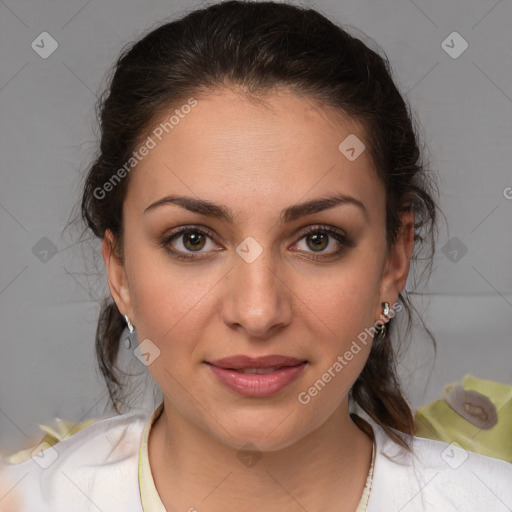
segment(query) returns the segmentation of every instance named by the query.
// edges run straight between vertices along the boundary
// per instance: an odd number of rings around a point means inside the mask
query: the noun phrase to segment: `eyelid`
[[[299,244],[301,240],[310,234],[319,233],[327,234],[328,237],[335,240],[341,246],[338,249],[327,252],[319,252],[311,251],[295,250],[299,257],[303,257],[309,260],[315,261],[319,263],[327,263],[338,260],[342,257],[347,250],[356,247],[355,241],[342,229],[327,225],[319,224],[315,225],[311,225],[301,230],[295,236],[297,240],[293,245]],[[303,256],[303,254],[307,254],[307,256]]]
[[[169,247],[172,242],[187,233],[192,232],[197,232],[203,234],[215,244],[218,245],[216,241],[216,234],[205,226],[192,224],[187,224],[167,230],[159,237],[159,246],[165,250],[172,257],[178,260],[191,262],[205,260],[213,252],[219,252],[219,248],[206,252],[183,251]]]
[[[326,232],[331,235],[334,233],[338,235],[344,239],[348,243],[353,243],[348,235],[343,229],[337,228],[333,226],[321,224],[315,224],[306,227],[298,231],[295,236],[301,238],[305,235],[311,232],[315,232],[317,231],[322,232]]]
[[[210,240],[218,245],[216,241],[216,234],[208,228],[200,225],[183,225],[170,230],[166,230],[160,238],[161,240],[160,244],[164,247],[168,245],[172,241],[189,232],[198,232],[203,234],[207,236]],[[199,252],[195,254],[205,254]],[[192,251],[188,254],[194,254]]]

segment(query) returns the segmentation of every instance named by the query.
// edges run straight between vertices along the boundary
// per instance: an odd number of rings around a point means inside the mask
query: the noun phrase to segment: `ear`
[[[110,230],[106,230],[102,245],[102,253],[106,268],[109,288],[112,296],[121,314],[129,316],[130,320],[133,320],[133,312],[131,306],[131,302],[126,274],[123,262],[119,259],[114,250],[114,236]]]
[[[389,250],[388,256],[384,266],[384,272],[381,279],[380,293],[377,308],[377,319],[382,313],[381,302],[388,301],[392,307],[397,301],[399,293],[404,289],[409,272],[411,256],[414,248],[414,214],[412,210],[400,215],[402,224],[395,243]]]

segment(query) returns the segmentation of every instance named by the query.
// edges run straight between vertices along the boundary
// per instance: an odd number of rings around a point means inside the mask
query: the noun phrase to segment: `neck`
[[[149,438],[149,458],[155,484],[164,505],[168,511],[203,509],[226,512],[244,510],[249,512],[264,509],[268,511],[288,510],[293,507],[298,509],[345,512],[355,510],[363,492],[371,462],[372,442],[367,435],[358,428],[349,417],[347,401],[342,404],[324,424],[293,444],[279,450],[264,452],[242,452],[227,445],[181,415],[169,402],[164,399],[164,410],[152,427]]]

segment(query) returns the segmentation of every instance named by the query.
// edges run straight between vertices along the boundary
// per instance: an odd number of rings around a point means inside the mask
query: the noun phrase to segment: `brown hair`
[[[386,236],[389,247],[394,243],[401,227],[399,213],[412,209],[415,216],[415,248],[410,263],[420,260],[419,252],[425,248],[428,252],[426,272],[430,274],[435,247],[436,213],[438,207],[433,195],[438,189],[422,158],[411,112],[394,83],[388,59],[315,10],[279,2],[226,1],[190,12],[180,19],[164,23],[123,51],[113,68],[111,80],[98,103],[101,133],[99,154],[87,173],[81,204],[81,216],[96,237],[103,238],[108,228],[115,236],[115,251],[122,261],[123,233],[122,207],[131,174],[112,186],[107,199],[99,197],[98,191],[128,162],[141,139],[163,113],[194,95],[223,87],[237,87],[253,97],[261,96],[279,86],[290,88],[360,122],[364,129],[373,161],[386,192]],[[414,419],[410,408],[402,393],[396,370],[397,362],[396,351],[390,341],[396,330],[394,317],[387,324],[387,340],[376,334],[367,363],[351,389],[351,398],[397,442],[410,449],[408,442],[400,433],[414,435]],[[96,332],[96,355],[115,411],[121,413],[120,403],[125,399],[122,372],[117,363],[121,335],[126,323],[110,296],[102,305]],[[398,297],[407,314],[406,336],[411,330],[413,304],[402,292]],[[352,414],[353,420],[373,438],[371,428],[363,419]],[[422,322],[423,326],[435,345],[435,339]]]

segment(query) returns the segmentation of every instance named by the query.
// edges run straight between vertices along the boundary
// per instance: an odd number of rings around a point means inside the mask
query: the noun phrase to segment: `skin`
[[[102,246],[111,293],[121,313],[129,316],[141,340],[149,339],[161,352],[148,368],[164,395],[164,411],[153,426],[149,440],[149,459],[157,489],[167,510],[229,511],[354,511],[361,497],[371,460],[372,441],[349,419],[348,392],[362,370],[371,348],[371,341],[305,406],[296,396],[311,387],[364,330],[382,319],[382,300],[394,305],[406,282],[413,245],[413,213],[403,214],[403,228],[395,245],[387,250],[385,234],[385,194],[367,150],[350,162],[337,147],[350,134],[354,134],[369,147],[363,128],[352,119],[338,117],[325,107],[285,89],[275,90],[260,104],[233,90],[221,89],[199,97],[197,106],[133,169],[123,210],[125,234],[123,263],[112,252],[113,235],[107,230]],[[278,393],[267,398],[243,397],[220,383],[205,362],[237,354],[261,355],[282,354],[310,361],[297,380]],[[159,245],[166,231],[178,226],[206,227],[216,235],[198,246],[200,261],[177,261]],[[349,195],[365,203],[368,218],[356,206],[345,204],[279,224],[280,210],[294,204],[329,196],[336,192]],[[233,224],[189,211],[172,203],[143,213],[149,205],[170,193],[204,199],[227,206],[235,216]],[[356,244],[329,258],[341,246],[331,234],[319,249],[300,230],[321,224],[344,230]],[[261,255],[249,264],[235,250],[250,235],[263,249]],[[263,457],[249,468],[236,455],[247,442],[255,445]],[[180,236],[168,244],[182,253],[195,254],[193,244],[184,245],[186,237]],[[328,255],[321,262],[311,258],[320,254]]]

